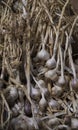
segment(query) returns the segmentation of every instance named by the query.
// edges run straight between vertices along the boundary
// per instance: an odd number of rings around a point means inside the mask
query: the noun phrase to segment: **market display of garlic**
[[[9,1],[4,0],[0,0],[0,24],[1,22],[0,31],[0,88],[0,130],[78,130],[78,63],[77,65],[78,57],[78,17],[74,11],[73,13],[72,7],[74,7],[73,3],[69,0],[20,0],[22,1],[16,0]]]

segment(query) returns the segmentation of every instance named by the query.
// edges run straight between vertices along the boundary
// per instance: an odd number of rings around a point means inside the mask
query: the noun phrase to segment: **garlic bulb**
[[[56,69],[52,69],[54,70],[50,70],[45,73],[45,77],[54,81],[56,81],[58,78],[56,71]]]
[[[66,85],[66,81],[65,77],[59,76],[58,81],[57,81],[59,86],[65,87],[64,86]]]
[[[70,84],[73,90],[78,91],[78,79],[73,79],[75,78],[71,79]]]
[[[56,118],[49,119],[48,121],[48,125],[51,129],[52,128],[60,124],[59,119],[55,117]]]
[[[50,99],[49,104],[48,102],[50,108],[51,107],[53,109],[59,109],[60,108],[60,104],[58,103],[59,102],[54,99]]]
[[[34,120],[32,119],[34,118],[29,118],[26,116],[22,114],[21,115],[15,118],[13,118],[9,124],[9,130],[37,130],[38,129],[38,125],[37,127],[36,124]]]
[[[43,61],[45,61],[49,59],[49,57],[50,57],[48,52],[43,48],[38,52],[37,57],[37,58]]]
[[[74,130],[78,130],[78,119],[74,118],[72,118],[71,121],[71,128]]]
[[[41,96],[40,89],[38,88],[31,87],[31,93],[30,94],[32,99],[38,101],[39,101]]]
[[[53,57],[49,59],[48,59],[46,63],[46,66],[51,69],[56,67],[56,61],[54,57]]]
[[[56,85],[54,85],[54,87],[52,89],[52,95],[59,97],[62,93],[63,91],[62,87],[60,87]]]
[[[27,122],[22,118],[24,118],[24,114],[23,116],[19,116],[15,118],[12,119],[9,125],[9,129],[12,130],[28,130],[28,126]]]
[[[18,93],[17,88],[13,86],[9,86],[5,92],[4,93],[6,99],[10,106],[13,106],[15,102],[15,101],[18,97]]]
[[[42,94],[42,97],[39,103],[39,107],[41,111],[44,111],[45,110],[47,106],[47,102],[44,96],[44,94]]]
[[[24,111],[26,116],[31,117],[32,117],[32,113],[30,101],[29,103],[28,99],[26,99],[24,105]]]
[[[43,87],[47,86],[46,85],[44,81],[45,80],[39,79],[41,80],[38,80],[39,85]]]

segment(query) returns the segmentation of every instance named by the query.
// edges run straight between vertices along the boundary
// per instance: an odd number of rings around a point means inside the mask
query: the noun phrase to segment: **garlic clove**
[[[56,67],[56,61],[54,57],[51,58],[47,60],[49,61],[46,62],[46,66],[51,69]]]
[[[54,85],[54,87],[52,89],[52,95],[55,96],[59,97],[62,93],[63,92],[63,88],[56,85]]]
[[[50,70],[45,73],[45,77],[49,79],[50,79],[55,82],[58,78],[56,71],[56,69],[52,69],[54,70]]]
[[[39,53],[38,51],[37,58],[44,61],[48,60],[50,56],[48,52],[47,52],[43,47]]]

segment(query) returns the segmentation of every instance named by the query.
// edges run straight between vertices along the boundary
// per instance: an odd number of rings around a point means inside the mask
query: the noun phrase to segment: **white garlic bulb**
[[[46,66],[51,69],[56,67],[56,61],[54,57],[53,57],[49,59],[48,59],[46,63]]]
[[[62,86],[64,86],[66,83],[65,77],[60,76],[58,80],[58,84]]]
[[[47,106],[47,102],[43,94],[42,93],[42,97],[39,103],[39,107],[41,111],[45,111],[45,110]]]
[[[47,86],[46,85],[44,81],[45,80],[39,79],[41,80],[38,80],[39,85],[43,87]]]
[[[53,109],[59,109],[60,108],[60,104],[58,103],[59,102],[54,99],[50,99],[49,104],[48,102],[50,108],[51,107]]]
[[[56,85],[55,84],[53,88],[52,86],[52,95],[59,97],[62,93],[63,91],[62,87],[60,87]]]
[[[14,105],[15,101],[18,97],[18,93],[17,88],[13,86],[9,86],[5,92],[4,93],[6,99],[10,106],[11,104],[11,106]]]
[[[60,124],[59,119],[55,117],[56,118],[49,119],[48,122],[49,127],[52,128]]]
[[[43,61],[44,61],[48,60],[50,56],[48,52],[43,48],[38,52],[37,57],[37,58]]]
[[[77,130],[78,130],[78,119],[76,118],[72,118],[71,121],[71,128]]]
[[[39,101],[41,96],[40,89],[38,88],[31,87],[31,93],[30,94],[32,99],[37,101],[38,100]]]
[[[50,70],[45,73],[45,77],[54,81],[56,81],[58,78],[56,71],[56,69],[52,69],[54,70]]]

